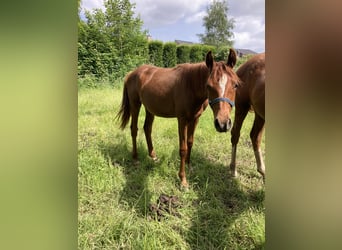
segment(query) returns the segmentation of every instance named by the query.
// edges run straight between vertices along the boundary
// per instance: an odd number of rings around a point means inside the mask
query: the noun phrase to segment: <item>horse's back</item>
[[[249,102],[255,112],[259,114],[263,118],[265,119],[265,52],[254,56],[245,63],[237,70],[237,74],[242,82],[241,88],[239,88],[236,98],[238,99],[237,101],[238,103],[240,98],[244,102]]]
[[[128,75],[125,83],[126,87],[130,88],[134,97],[139,96],[139,100],[145,107],[148,111],[155,115],[163,117],[176,117],[180,115],[192,116],[195,113],[201,108],[205,98],[199,103],[195,96],[198,86],[205,82],[209,74],[206,66],[202,63],[196,64],[180,64],[172,68],[163,68],[150,65],[142,65]]]
[[[128,90],[130,92],[135,92],[140,95],[141,90],[143,86],[150,82],[151,79],[154,73],[154,72],[159,68],[151,65],[142,65],[140,66],[134,70],[128,73],[125,78],[125,86]]]
[[[136,90],[139,96],[140,101],[143,103],[147,110],[152,113],[158,116],[167,117],[175,117],[174,94],[175,85],[177,81],[177,74],[173,74],[171,69],[166,68],[162,68],[150,65],[142,65],[135,70],[130,78],[134,79]]]
[[[247,83],[252,82],[256,82],[258,78],[261,81],[257,84],[264,84],[265,72],[265,53],[261,53],[263,54],[258,54],[249,59],[249,60],[242,65],[240,67],[236,72],[239,77],[242,81]]]

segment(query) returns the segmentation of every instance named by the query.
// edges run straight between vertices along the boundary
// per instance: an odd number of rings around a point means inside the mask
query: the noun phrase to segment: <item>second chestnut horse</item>
[[[236,167],[236,159],[237,145],[239,140],[241,127],[246,116],[249,110],[253,110],[255,115],[253,126],[250,134],[257,165],[257,170],[262,176],[265,182],[265,166],[260,146],[264,128],[265,122],[265,52],[254,56],[237,69],[237,74],[241,81],[240,85],[236,92],[236,99],[235,116],[232,130],[231,131],[231,137],[232,151],[230,167],[231,173],[234,178],[237,174]]]

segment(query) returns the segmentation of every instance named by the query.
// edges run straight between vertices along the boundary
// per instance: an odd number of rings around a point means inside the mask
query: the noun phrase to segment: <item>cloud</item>
[[[234,30],[234,35],[235,43],[239,48],[243,48],[255,50],[257,52],[261,52],[265,50],[265,28],[264,17],[252,16],[241,16],[235,19],[236,23]]]
[[[144,23],[145,26],[153,28],[175,23],[183,19],[189,22],[193,22],[197,20],[199,14],[202,10],[201,9],[208,4],[208,0],[194,0],[190,1],[180,0],[167,1],[163,0],[131,0],[136,3],[136,13],[139,14]]]
[[[186,18],[185,21],[187,23],[195,23],[197,22],[202,23],[203,17],[207,14],[206,11],[201,11],[199,12],[198,12],[194,14],[193,15]]]
[[[254,36],[247,32],[241,32],[239,33],[235,33],[235,37],[234,35],[235,41],[234,46],[235,48],[246,49],[250,49],[256,52],[265,52],[264,37],[261,35]]]
[[[228,0],[229,12],[231,14],[235,17],[242,16],[250,15],[257,16],[265,16],[265,0],[248,0],[230,1]]]
[[[257,52],[261,52],[265,51],[265,0],[242,0],[238,1],[229,1],[229,10],[228,14],[235,19],[235,27],[233,31],[235,43],[235,47],[249,49],[253,50]]]
[[[95,8],[99,8],[103,10],[105,9],[104,6],[103,0],[82,0],[81,2],[82,8],[87,10],[91,10]]]

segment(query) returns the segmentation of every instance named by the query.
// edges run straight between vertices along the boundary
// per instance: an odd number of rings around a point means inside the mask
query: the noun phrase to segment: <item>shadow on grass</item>
[[[245,187],[242,183],[239,178],[233,178],[229,176],[227,166],[220,163],[214,163],[202,156],[197,150],[192,152],[192,164],[195,166],[192,173],[189,177],[190,184],[192,182],[193,189],[197,194],[198,199],[192,202],[195,209],[195,215],[192,220],[192,225],[188,231],[186,239],[192,249],[264,249],[264,229],[262,225],[254,225],[251,221],[255,220],[249,211],[257,211],[262,214],[264,210],[264,187],[258,190]]]
[[[120,197],[119,202],[127,207],[136,211],[140,216],[145,217],[147,213],[148,205],[150,202],[152,194],[150,192],[147,187],[147,180],[152,168],[151,163],[148,159],[144,159],[143,156],[147,156],[147,152],[145,149],[144,145],[138,142],[137,149],[138,147],[139,163],[134,162],[132,159],[132,150],[130,146],[131,144],[125,135],[121,134],[116,136],[114,143],[107,143],[101,142],[99,145],[101,149],[101,153],[109,160],[112,166],[117,167],[121,167],[126,181]]]
[[[191,224],[182,236],[187,243],[190,249],[263,249],[265,244],[263,235],[264,229],[255,229],[256,233],[253,233],[253,223],[249,222],[255,218],[249,218],[249,211],[258,211],[261,215],[264,210],[264,188],[260,189],[247,187],[237,178],[232,178],[228,176],[228,167],[224,164],[211,161],[204,156],[194,148],[191,157],[193,168],[191,174],[187,168],[187,177],[191,187],[191,192],[195,193],[197,198],[191,198],[187,201],[183,200],[183,205],[193,212],[191,220]],[[168,159],[164,157],[160,159],[158,164],[154,164],[148,157],[145,142],[138,142],[138,151],[140,163],[137,165],[132,162],[130,143],[125,135],[118,135],[114,143],[101,143],[100,147],[103,155],[107,156],[113,166],[118,166],[122,167],[126,182],[121,193],[120,202],[130,208],[134,209],[141,217],[146,218],[148,206],[151,202],[152,194],[148,187],[148,179],[150,174],[153,174],[153,168],[165,163],[172,159],[179,158],[178,153],[178,148],[171,152]],[[163,170],[157,169],[158,174],[163,175]],[[262,227],[260,224],[256,227]]]

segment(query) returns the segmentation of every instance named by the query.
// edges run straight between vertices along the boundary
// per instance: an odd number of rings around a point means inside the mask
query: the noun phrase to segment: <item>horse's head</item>
[[[234,105],[236,89],[240,80],[233,70],[236,63],[236,52],[231,48],[230,51],[227,62],[214,62],[212,54],[210,50],[206,56],[206,64],[210,71],[210,75],[207,84],[209,103],[213,111],[214,115],[214,121],[215,127],[218,132],[226,132],[232,127],[231,117],[230,113]]]

